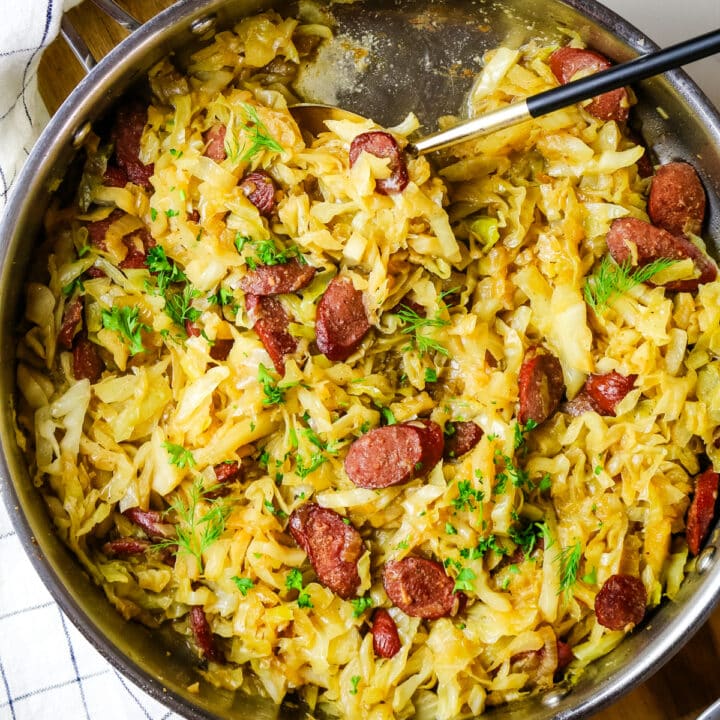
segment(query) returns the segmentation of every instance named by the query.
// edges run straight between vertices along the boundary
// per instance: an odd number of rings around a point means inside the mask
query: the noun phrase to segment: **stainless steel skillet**
[[[31,263],[35,238],[55,181],[62,177],[74,153],[73,140],[89,120],[93,122],[162,55],[175,50],[181,57],[192,46],[196,47],[213,25],[220,29],[242,15],[272,4],[255,0],[181,2],[142,27],[95,68],[60,109],[35,148],[17,184],[1,226],[0,329],[7,353],[0,377],[6,401],[0,421],[2,491],[32,560],[68,615],[106,656],[135,682],[183,714],[196,718],[301,717],[303,713],[288,702],[281,711],[254,697],[214,691],[203,685],[197,697],[185,689],[196,680],[192,659],[173,638],[154,635],[141,626],[122,621],[56,537],[39,496],[31,484],[14,435],[11,400],[14,394],[13,349],[23,280]],[[395,124],[412,108],[430,130],[439,115],[456,112],[470,83],[458,69],[476,70],[483,51],[501,43],[518,45],[533,36],[557,37],[559,24],[575,28],[586,42],[614,59],[623,60],[652,48],[647,38],[595,2],[508,0],[502,3],[370,0],[331,8],[338,23],[337,32],[372,53],[372,64],[314,69],[326,82],[307,85],[308,100],[333,103],[372,116],[383,125]],[[596,711],[645,678],[673,654],[702,623],[720,594],[720,563],[714,549],[720,541],[717,527],[675,605],[665,605],[636,633],[609,656],[591,668],[568,696],[558,692],[489,713],[488,717],[580,717]],[[718,246],[711,240],[720,237],[720,117],[683,73],[675,72],[635,87],[641,103],[637,115],[643,134],[661,161],[677,157],[695,157],[712,201],[707,236],[717,256]],[[655,108],[662,107],[669,119],[665,121]]]

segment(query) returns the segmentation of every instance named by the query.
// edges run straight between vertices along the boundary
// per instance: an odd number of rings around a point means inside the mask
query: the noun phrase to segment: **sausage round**
[[[593,73],[612,67],[610,61],[601,54],[591,50],[567,47],[562,47],[550,54],[549,63],[552,72],[561,84],[565,84],[571,81],[580,72],[584,74]],[[602,120],[614,120],[622,122],[627,120],[629,112],[629,102],[626,88],[620,88],[595,97],[586,107],[587,111]]]
[[[344,467],[351,481],[359,487],[377,489],[405,483],[413,479],[428,474],[442,457],[444,445],[443,433],[439,425],[429,420],[419,420],[376,428],[353,442],[345,459]]]
[[[240,282],[240,287],[244,292],[264,296],[289,293],[295,292],[307,286],[312,280],[316,273],[316,268],[300,262],[296,257],[286,263],[273,265],[261,265],[249,272]]]
[[[206,144],[204,155],[217,162],[223,161],[226,157],[225,141],[226,133],[226,125],[218,123],[209,128],[202,136]]]
[[[373,649],[376,656],[384,658],[393,658],[401,648],[401,643],[396,624],[389,612],[383,608],[378,608],[373,615],[373,622],[371,631],[373,636]]]
[[[100,356],[97,345],[88,339],[84,332],[77,336],[73,345],[73,374],[76,379],[87,379],[92,383],[97,382],[101,377],[104,365]]]
[[[639,578],[624,574],[616,574],[607,579],[596,596],[594,606],[597,619],[600,624],[612,630],[628,630],[639,623],[644,617],[647,601],[647,592],[643,583]]]
[[[218,649],[203,608],[200,606],[193,606],[190,611],[189,616],[189,625],[196,643],[202,654],[207,660],[220,663],[225,661]]]
[[[344,361],[357,350],[370,327],[365,311],[362,292],[356,290],[350,278],[337,276],[329,284],[318,304],[316,319],[316,339],[318,348],[329,359],[335,361]]]
[[[720,479],[720,475],[710,468],[696,478],[694,496],[687,514],[686,529],[686,537],[689,550],[693,555],[697,555],[700,551],[709,531],[711,523],[715,516],[715,510],[718,493],[718,487]]]
[[[483,430],[475,423],[471,421],[462,421],[452,423],[454,427],[454,432],[449,436],[444,436],[444,449],[443,456],[447,459],[453,459],[458,458],[470,451],[478,444],[483,435]]]
[[[280,301],[273,297],[266,297],[249,294],[245,298],[246,309],[250,318],[254,323],[253,328],[259,337],[270,357],[276,370],[280,375],[284,375],[285,369],[285,357],[297,351],[297,340],[288,331],[290,320]]]
[[[103,544],[102,549],[103,553],[108,556],[127,556],[142,555],[152,546],[149,540],[133,538],[121,538],[109,541]]]
[[[353,526],[345,523],[344,518],[332,509],[322,507],[314,503],[307,503],[293,511],[289,519],[289,530],[296,542],[307,554],[320,582],[341,597],[347,599],[355,595],[360,582],[357,564],[364,550],[361,536]]]
[[[552,354],[535,352],[524,359],[518,376],[519,404],[518,420],[521,425],[525,425],[530,419],[539,425],[550,417],[557,409],[565,391],[564,379],[561,365],[558,359]]]
[[[156,246],[155,240],[145,228],[142,228],[123,238],[123,242],[126,246],[128,250],[126,257],[118,264],[121,269],[141,269],[147,267],[146,262],[148,248]]]
[[[111,139],[114,144],[117,164],[127,175],[128,179],[148,190],[152,189],[150,178],[154,172],[154,164],[143,164],[139,158],[141,137],[148,117],[148,111],[141,101],[135,100],[119,107],[111,133]]]
[[[673,162],[660,166],[657,170],[651,182],[647,208],[653,224],[675,235],[690,233],[699,234],[705,216],[706,198],[703,186],[694,167],[685,162]]]
[[[632,389],[637,378],[636,374],[624,376],[613,370],[612,372],[600,375],[594,374],[587,379],[584,388],[591,400],[598,414],[612,417],[616,416],[616,407]]]
[[[267,217],[271,215],[275,207],[275,186],[274,182],[268,173],[261,170],[248,173],[239,185],[242,191],[248,199],[258,210],[261,215]]]
[[[389,167],[391,174],[388,178],[377,179],[375,187],[377,192],[385,195],[402,192],[409,182],[409,177],[406,164],[399,147],[394,137],[388,133],[381,131],[372,131],[355,136],[351,144],[349,154],[350,166],[354,165],[363,150],[377,157],[389,159]]]
[[[175,536],[174,527],[171,523],[163,522],[163,513],[151,510],[144,511],[139,507],[133,507],[124,511],[123,515],[141,528],[150,539],[157,540],[161,540],[173,537]]]
[[[222,338],[220,339],[216,338],[213,342],[213,344],[210,348],[209,353],[212,359],[218,361],[226,361],[234,344],[234,340]]]
[[[695,292],[699,285],[713,281],[717,276],[717,268],[714,262],[686,237],[672,234],[645,221],[630,216],[614,220],[607,235],[606,240],[610,254],[617,264],[622,264],[633,260],[633,244],[636,249],[637,261],[638,266],[643,266],[661,258],[676,260],[691,258],[699,272],[699,278],[667,282],[663,285],[667,290],[674,291]]]
[[[57,338],[58,344],[68,349],[72,348],[73,344],[73,340],[81,325],[83,314],[83,303],[82,299],[78,297],[66,305],[63,314],[62,324]]]
[[[383,575],[383,584],[388,596],[394,604],[409,616],[433,619],[455,614],[460,606],[459,594],[454,593],[454,580],[445,573],[442,563],[415,556],[409,556],[399,561],[390,561],[385,564]]]

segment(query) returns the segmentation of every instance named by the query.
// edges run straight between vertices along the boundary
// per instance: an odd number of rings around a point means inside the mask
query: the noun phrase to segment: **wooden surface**
[[[710,620],[686,646],[669,663],[647,682],[626,696],[610,708],[594,716],[594,720],[694,720],[700,712],[720,697],[720,607],[715,610]],[[51,113],[55,111],[83,74],[79,64],[63,41],[58,39],[45,53],[40,65],[40,89]],[[70,16],[96,58],[100,58],[127,34],[89,3],[85,2],[71,11]],[[138,20],[147,20],[158,11],[171,4],[170,0],[126,0],[120,3]]]

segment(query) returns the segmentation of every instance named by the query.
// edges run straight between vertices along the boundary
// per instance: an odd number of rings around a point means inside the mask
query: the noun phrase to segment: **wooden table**
[[[720,697],[720,608],[718,606],[708,622],[697,634],[669,663],[647,682],[627,695],[612,707],[594,716],[594,720],[694,720],[700,712]],[[55,111],[83,75],[80,65],[62,40],[58,40],[44,53],[40,68],[40,90],[51,113]],[[86,2],[69,12],[70,16],[96,58],[101,58],[127,33],[109,20],[92,5]],[[138,20],[147,20],[160,10],[172,4],[171,0],[126,0],[119,2]]]

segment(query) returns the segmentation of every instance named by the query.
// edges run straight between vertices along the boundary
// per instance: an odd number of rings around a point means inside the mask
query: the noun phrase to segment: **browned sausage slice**
[[[101,377],[104,365],[100,356],[98,348],[95,344],[88,339],[85,333],[81,333],[75,340],[73,347],[73,374],[76,379],[87,379],[92,383],[97,382]]]
[[[272,297],[265,297],[248,294],[245,299],[246,308],[250,318],[254,323],[253,328],[258,335],[269,355],[277,372],[283,376],[285,371],[285,357],[297,351],[297,340],[288,331],[290,320],[280,301]]]
[[[108,556],[131,556],[144,554],[151,546],[150,541],[142,539],[130,538],[122,538],[109,541],[103,544],[102,549],[103,553]]]
[[[399,561],[390,561],[386,563],[383,573],[383,583],[388,596],[394,604],[409,616],[433,619],[455,614],[460,606],[460,596],[454,593],[454,580],[445,573],[442,563],[415,556],[409,556]]]
[[[345,522],[343,517],[332,509],[322,507],[314,503],[306,503],[292,512],[289,521],[289,530],[296,542],[307,554],[320,582],[341,597],[347,599],[355,595],[360,582],[357,564],[364,550],[361,536],[355,528]]]
[[[378,608],[373,615],[372,633],[373,637],[373,649],[376,656],[384,658],[393,658],[401,648],[401,643],[396,624],[389,612],[383,608]]]
[[[226,133],[226,125],[217,122],[204,133],[203,138],[206,144],[204,155],[217,162],[223,161],[226,157],[225,141]]]
[[[224,662],[222,655],[217,647],[214,636],[208,623],[204,609],[200,606],[193,606],[189,613],[189,626],[198,647],[204,657],[208,660],[220,663]]]
[[[259,169],[246,175],[240,184],[240,187],[247,198],[258,210],[260,214],[266,217],[270,216],[275,207],[275,186],[274,182],[268,173]]]
[[[212,359],[218,361],[226,361],[234,344],[234,339],[220,339],[216,338],[213,342],[213,344],[210,349],[209,353]]]
[[[241,289],[246,293],[265,296],[295,292],[307,286],[315,276],[316,268],[301,262],[296,257],[286,263],[273,265],[261,265],[249,272],[240,282]]]
[[[111,133],[111,139],[115,147],[115,156],[118,166],[126,173],[129,180],[149,190],[153,189],[149,179],[154,174],[154,164],[144,165],[139,158],[141,137],[147,120],[148,114],[147,108],[138,99],[119,106]]]
[[[519,402],[518,422],[524,426],[530,419],[539,425],[550,417],[557,409],[565,391],[564,379],[560,362],[554,355],[547,353],[540,353],[533,351],[523,362],[518,376]]]
[[[559,673],[566,669],[575,658],[572,648],[570,644],[558,638],[557,643],[557,665],[556,672]]]
[[[705,191],[696,171],[691,165],[685,162],[671,162],[658,168],[652,180],[648,200],[648,212],[653,224],[675,235],[682,235],[688,233],[699,234],[704,220],[706,205]]]
[[[57,339],[59,344],[67,349],[73,348],[73,340],[81,325],[83,313],[83,302],[81,298],[77,298],[67,304],[64,310],[62,324]]]
[[[594,606],[597,619],[600,624],[612,630],[629,630],[640,622],[644,617],[647,601],[647,594],[645,586],[639,578],[624,574],[616,574],[607,579],[596,596]]]
[[[228,495],[231,491],[230,485],[234,482],[242,478],[243,474],[242,468],[237,461],[232,461],[228,462],[221,462],[213,466],[217,482],[210,490],[205,492],[204,496],[210,499],[214,499]]]
[[[388,133],[380,131],[373,131],[358,135],[352,141],[349,152],[350,166],[354,165],[360,155],[364,151],[381,158],[388,158],[391,174],[388,178],[376,180],[376,191],[385,195],[402,192],[409,182],[409,177],[406,164],[399,147],[394,137]]]
[[[119,167],[114,165],[108,165],[103,177],[103,185],[110,187],[122,187],[124,188],[128,181],[127,173]]]
[[[143,530],[148,537],[154,540],[160,540],[175,537],[175,529],[172,524],[163,521],[163,513],[151,510],[144,511],[139,507],[133,507],[124,511],[123,515],[129,519]]]
[[[573,399],[563,403],[560,407],[561,412],[568,414],[573,417],[577,417],[582,415],[587,412],[598,412],[597,406],[583,387]]]
[[[606,237],[609,252],[616,263],[621,264],[634,261],[633,246],[636,250],[637,265],[641,267],[661,258],[676,260],[692,258],[699,273],[699,277],[695,279],[672,281],[662,286],[672,291],[695,292],[700,284],[711,282],[717,278],[717,268],[714,262],[697,247],[694,243],[684,236],[675,236],[664,230],[637,218],[626,217],[614,220]]]
[[[345,469],[351,481],[359,487],[376,489],[406,483],[415,478],[428,474],[441,458],[443,453],[444,441],[442,430],[438,424],[428,420],[419,420],[376,428],[353,442],[345,459]]]
[[[101,250],[107,250],[106,237],[107,231],[112,224],[125,215],[124,211],[116,208],[112,212],[107,218],[89,223],[87,225],[88,236],[90,243]]]
[[[316,321],[316,335],[318,348],[329,359],[335,361],[344,361],[359,347],[370,326],[365,311],[362,292],[356,290],[350,278],[337,276],[330,283],[318,303]]]
[[[123,238],[123,242],[129,250],[126,256],[118,265],[122,269],[141,269],[147,267],[146,262],[148,249],[156,245],[155,240],[144,227],[134,232]]]
[[[601,54],[591,50],[567,47],[562,47],[550,54],[549,62],[551,70],[561,84],[565,84],[571,81],[580,73],[584,75],[597,72],[611,67],[610,61]],[[602,120],[615,120],[621,122],[626,121],[629,113],[629,103],[627,91],[624,87],[595,97],[586,107],[587,111]]]
[[[592,374],[586,381],[584,388],[593,403],[598,414],[612,417],[616,416],[616,407],[632,389],[637,378],[636,374],[624,376],[616,371],[604,374]]]
[[[700,551],[709,531],[711,523],[715,516],[715,511],[720,475],[710,468],[696,478],[694,496],[687,514],[686,536],[689,550],[693,555],[697,555]]]
[[[453,459],[458,458],[470,451],[478,444],[483,435],[483,430],[475,423],[471,421],[461,421],[459,422],[453,422],[454,432],[449,436],[445,436],[444,443],[444,452],[443,454],[446,459]]]

